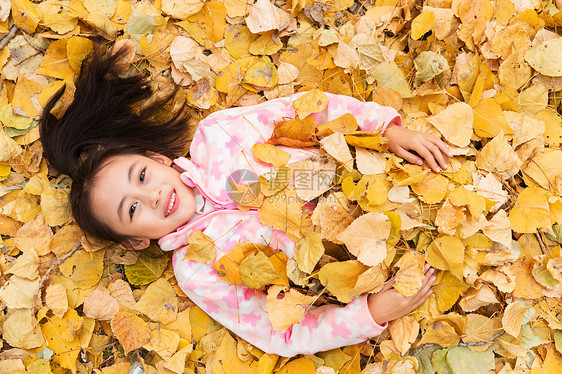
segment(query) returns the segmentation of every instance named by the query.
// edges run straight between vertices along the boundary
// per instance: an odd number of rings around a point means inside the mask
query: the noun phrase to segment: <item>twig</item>
[[[81,241],[79,241],[70,251],[59,259],[52,265],[51,266],[43,276],[40,281],[39,286],[35,293],[33,300],[32,309],[32,315],[35,315],[35,311],[36,301],[38,296],[41,291],[42,285],[45,281],[49,275],[52,270],[64,262],[64,261],[75,253],[81,245]]]
[[[535,234],[539,243],[540,246],[543,253],[544,254],[548,254],[546,247],[542,239],[542,237],[538,231]]]
[[[9,32],[0,42],[0,49],[3,49],[7,44],[15,35],[18,29],[18,27],[14,24],[9,31]]]
[[[28,39],[28,35],[25,33],[22,34],[24,38],[32,48],[39,52],[42,52],[44,55],[46,52],[46,50],[40,47],[36,46]]]
[[[466,347],[477,346],[481,346],[493,341],[506,333],[503,330],[501,331],[490,338],[486,340],[481,341],[472,343],[460,343],[456,345],[458,346]],[[427,347],[432,346],[440,346],[439,344],[433,343],[429,343],[421,346],[417,347],[411,355],[411,356],[416,357],[421,351]]]

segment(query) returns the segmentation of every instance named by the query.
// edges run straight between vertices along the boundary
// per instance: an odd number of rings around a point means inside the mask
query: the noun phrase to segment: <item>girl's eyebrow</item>
[[[135,161],[129,168],[128,175],[128,179],[129,183],[132,183],[131,179],[132,179],[133,170],[134,170],[139,161]],[[125,198],[126,197],[123,197],[118,206],[118,215],[121,221],[123,221],[122,214],[122,208],[124,204]]]

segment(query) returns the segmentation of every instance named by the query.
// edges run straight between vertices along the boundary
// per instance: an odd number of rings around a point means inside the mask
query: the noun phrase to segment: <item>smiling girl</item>
[[[252,157],[252,145],[263,142],[271,136],[276,120],[296,117],[292,104],[302,93],[249,107],[231,108],[213,113],[200,121],[190,146],[189,158],[181,157],[188,137],[185,104],[175,112],[170,109],[176,91],[162,98],[155,98],[147,75],[120,76],[117,65],[126,52],[122,49],[112,53],[95,53],[84,63],[76,84],[75,99],[60,119],[49,113],[63,93],[58,92],[44,108],[40,127],[45,156],[56,169],[71,176],[73,181],[70,197],[74,218],[83,231],[98,238],[116,241],[126,248],[143,250],[156,238],[162,250],[174,250],[173,265],[178,284],[189,298],[217,321],[263,351],[284,356],[321,351],[358,343],[380,334],[391,320],[404,316],[421,305],[431,293],[430,288],[434,281],[433,270],[426,265],[423,285],[415,295],[407,298],[394,290],[390,281],[378,293],[362,295],[345,306],[331,305],[310,308],[302,321],[281,332],[274,329],[267,316],[264,291],[231,285],[219,278],[213,265],[239,242],[267,244],[293,258],[295,243],[284,233],[261,223],[256,210],[241,211],[230,198],[226,187],[228,177],[239,169],[253,169],[258,175],[269,170],[270,166]],[[401,116],[394,109],[340,95],[326,93],[329,99],[327,108],[314,116],[318,124],[332,120],[346,113],[352,113],[363,131],[381,130],[389,140],[389,150],[412,163],[422,163],[421,155],[434,171],[447,168],[446,157],[451,155],[444,143],[436,137],[401,128]],[[217,248],[216,255],[205,263],[184,259],[190,235],[199,229],[213,240]],[[318,153],[316,149],[282,148],[292,155],[289,164]],[[171,113],[167,121],[159,122],[163,109]]]

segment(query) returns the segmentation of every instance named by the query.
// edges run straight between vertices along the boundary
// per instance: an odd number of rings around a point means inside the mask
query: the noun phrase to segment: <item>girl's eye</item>
[[[130,214],[131,220],[136,209],[137,203],[133,203],[135,204],[131,205],[129,213],[130,213]]]
[[[139,176],[139,179],[141,183],[144,181],[145,176],[145,172],[146,168],[142,170]]]

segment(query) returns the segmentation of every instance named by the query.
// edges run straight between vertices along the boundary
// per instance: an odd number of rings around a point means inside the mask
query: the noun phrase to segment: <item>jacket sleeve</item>
[[[175,274],[180,287],[190,299],[211,317],[234,333],[265,352],[286,357],[291,357],[298,354],[309,354],[363,342],[379,334],[386,328],[387,324],[379,325],[373,320],[367,305],[367,294],[358,297],[345,306],[333,305],[326,305],[319,307],[312,307],[305,315],[302,321],[281,332],[273,328],[268,318],[266,304],[266,293],[240,285],[234,286],[220,279],[213,268],[213,264],[205,264],[190,260],[183,260],[185,253],[185,247],[175,251],[173,261]]]

